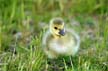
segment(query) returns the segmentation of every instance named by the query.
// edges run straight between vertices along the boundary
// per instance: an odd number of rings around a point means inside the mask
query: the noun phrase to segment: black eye
[[[57,29],[57,27],[54,27],[54,29]]]

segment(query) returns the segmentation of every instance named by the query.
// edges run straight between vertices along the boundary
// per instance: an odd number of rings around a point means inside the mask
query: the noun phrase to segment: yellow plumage
[[[49,30],[43,35],[42,43],[43,47],[42,47],[45,53],[48,57],[49,58],[56,58],[61,55],[66,55],[66,56],[70,55],[74,55],[78,50],[80,45],[80,38],[79,37],[73,30],[69,29],[66,28],[65,30],[65,28],[63,19],[59,18],[53,18],[50,22]]]

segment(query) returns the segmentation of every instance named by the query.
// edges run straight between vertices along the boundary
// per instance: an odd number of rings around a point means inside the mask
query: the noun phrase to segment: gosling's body
[[[68,29],[65,30],[65,35],[62,36],[57,34],[58,35],[53,34],[51,30],[51,26],[50,28],[45,34],[43,39],[43,43],[41,44],[43,44],[43,48],[45,53],[48,57],[49,58],[56,58],[61,55],[68,55],[66,56],[70,55],[74,55],[78,50],[80,44],[80,40],[78,35],[72,30]]]

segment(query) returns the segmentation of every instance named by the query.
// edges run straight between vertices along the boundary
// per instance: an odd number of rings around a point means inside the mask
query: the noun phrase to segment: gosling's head
[[[64,36],[65,34],[64,22],[63,19],[59,18],[53,18],[50,22],[50,31],[53,35],[58,36]]]

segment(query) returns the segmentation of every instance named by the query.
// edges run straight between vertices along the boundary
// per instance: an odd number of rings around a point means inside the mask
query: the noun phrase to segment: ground
[[[46,1],[38,0],[10,0],[1,0],[0,3],[0,71],[108,71],[108,5],[108,1],[106,0],[76,0],[66,0],[68,1],[62,0],[44,0]],[[65,56],[60,57],[57,59],[49,59],[45,56],[41,47],[41,45],[43,34],[48,28],[49,20],[54,17],[62,17],[66,23],[66,27],[73,29],[78,33],[81,39],[81,43],[80,48],[78,52],[74,57],[68,56],[63,57]]]

